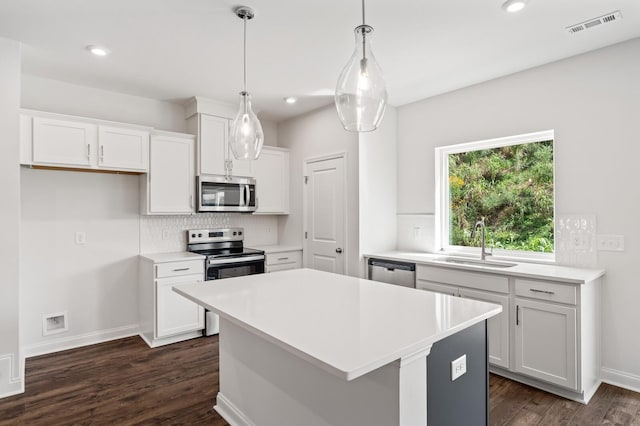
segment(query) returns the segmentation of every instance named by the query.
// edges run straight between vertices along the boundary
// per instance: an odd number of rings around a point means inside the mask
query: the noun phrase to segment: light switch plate
[[[77,231],[75,234],[75,244],[79,245],[83,245],[86,244],[86,233],[81,231]]]
[[[451,381],[454,381],[466,373],[467,369],[466,368],[466,354],[451,362]]]

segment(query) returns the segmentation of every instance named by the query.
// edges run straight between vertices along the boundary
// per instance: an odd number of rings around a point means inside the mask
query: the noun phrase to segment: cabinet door
[[[85,168],[95,166],[97,155],[97,133],[95,124],[47,118],[33,117],[33,137],[32,144],[33,164],[40,164]]]
[[[198,160],[199,174],[204,174],[225,175],[225,170],[224,165],[227,154],[227,149],[229,126],[229,121],[224,118],[202,114],[200,114],[200,121]]]
[[[138,130],[106,126],[99,126],[98,135],[99,152],[98,155],[98,166],[102,168],[120,170],[127,170],[144,172],[148,171],[148,165],[149,153],[148,149],[149,143],[149,131]]]
[[[276,214],[289,214],[289,156],[287,152],[265,148],[262,152],[258,160],[254,161],[254,169],[256,181],[256,185],[258,208],[255,213]]]
[[[515,371],[577,391],[577,371],[576,308],[532,301],[515,297],[516,322]]]
[[[458,296],[458,288],[454,286],[447,285],[424,280],[416,280],[416,288],[419,289],[450,295],[454,296]]]
[[[194,140],[185,138],[155,136],[151,139],[149,174],[149,212],[154,213],[194,213],[194,200],[195,180],[194,165],[195,161],[194,154]]]
[[[498,315],[491,318],[487,321],[489,340],[489,362],[505,368],[509,368],[509,296],[467,289],[461,287],[459,291],[461,297],[498,304],[502,306],[502,312]]]
[[[193,278],[187,282],[183,276],[183,279],[175,279],[169,278],[156,280],[156,338],[182,333],[204,329],[204,309],[200,306],[173,291],[173,287],[182,284],[198,282],[198,278]]]

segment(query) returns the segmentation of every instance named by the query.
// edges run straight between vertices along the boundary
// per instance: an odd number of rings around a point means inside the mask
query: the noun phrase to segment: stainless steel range
[[[205,265],[205,280],[210,281],[239,276],[264,273],[265,267],[265,256],[264,251],[244,247],[243,243],[244,237],[244,228],[228,228],[220,229],[188,230],[188,245],[186,250],[206,256]],[[218,318],[214,313],[207,311],[205,317],[205,334],[209,335],[219,333]]]

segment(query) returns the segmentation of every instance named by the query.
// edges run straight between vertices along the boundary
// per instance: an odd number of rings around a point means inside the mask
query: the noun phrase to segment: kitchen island
[[[370,281],[308,269],[299,269],[270,274],[254,275],[221,280],[213,285],[189,284],[173,288],[176,292],[220,315],[220,387],[215,408],[231,425],[427,425],[427,359],[434,346],[478,327],[481,338],[481,346],[477,339],[464,349],[466,353],[478,346],[485,371],[467,362],[467,378],[474,373],[483,380],[481,401],[487,402],[485,320],[501,312],[501,307],[497,305]],[[447,369],[445,376],[449,378],[449,359],[437,372]],[[476,424],[484,424],[487,417],[478,419]],[[465,375],[457,383],[464,385]]]

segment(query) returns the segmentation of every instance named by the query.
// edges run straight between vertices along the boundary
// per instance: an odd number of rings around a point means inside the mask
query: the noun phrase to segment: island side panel
[[[290,424],[310,426],[371,425],[390,426],[399,424],[400,367],[398,362],[391,363],[351,381],[347,381],[324,371],[245,330],[221,318],[220,325],[220,392],[217,399],[216,410],[232,425],[242,425],[257,424],[263,426]]]
[[[486,320],[433,344],[430,354],[427,359],[427,389],[428,399],[427,418],[430,425],[465,426],[488,425],[489,399],[488,354]],[[466,373],[452,381],[451,363],[466,354]]]

